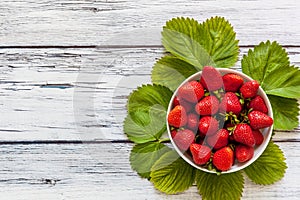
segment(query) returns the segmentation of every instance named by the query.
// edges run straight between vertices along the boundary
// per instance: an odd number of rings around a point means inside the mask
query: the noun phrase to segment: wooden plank
[[[127,95],[138,86],[151,82],[150,77],[152,67],[155,62],[163,53],[163,48],[95,49],[91,49],[0,49],[0,61],[1,65],[0,80],[0,108],[2,112],[0,116],[0,141],[21,141],[44,140],[96,140],[105,141],[126,139],[122,129],[122,123],[126,113]],[[295,131],[279,134],[274,138],[280,140],[291,140],[300,139],[299,128]],[[300,48],[287,48],[292,64],[300,65]],[[247,52],[248,48],[241,48],[241,56]],[[240,69],[240,63],[236,63],[235,69]]]
[[[270,40],[276,40],[285,45],[300,45],[300,27],[298,22],[300,10],[300,5],[299,1],[292,0],[278,1],[208,1],[210,0],[198,1],[160,0],[154,1],[142,0],[136,1],[122,0],[98,1],[82,0],[78,1],[68,0],[61,1],[49,0],[34,1],[28,0],[19,1],[9,0],[2,0],[0,6],[1,13],[0,32],[0,46],[65,45],[76,46],[87,45],[159,45],[161,28],[167,20],[179,16],[185,16],[192,17],[200,21],[217,15],[226,17],[232,24],[235,28],[240,44],[247,45],[257,44],[261,41]]]
[[[85,144],[67,145],[49,144],[21,145],[0,145],[0,160],[1,164],[0,171],[1,176],[0,187],[1,195],[8,199],[21,200],[34,199],[70,199],[74,200],[79,199],[120,199],[124,200],[141,199],[200,199],[195,186],[187,191],[181,194],[168,196],[154,189],[153,185],[148,181],[139,177],[131,168],[129,162],[129,153],[133,144],[115,143],[104,143],[102,144]],[[284,152],[287,159],[288,168],[284,179],[270,186],[265,186],[255,185],[246,178],[243,199],[297,199],[300,194],[300,185],[296,183],[300,179],[300,174],[299,170],[300,164],[299,160],[300,150],[297,143],[283,142],[285,143],[278,143]]]

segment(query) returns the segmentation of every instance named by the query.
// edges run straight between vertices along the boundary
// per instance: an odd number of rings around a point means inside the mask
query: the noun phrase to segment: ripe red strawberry
[[[250,122],[250,126],[255,130],[256,130],[268,127],[272,125],[273,123],[273,119],[266,114],[259,111],[253,111],[248,114],[248,118]]]
[[[202,84],[197,81],[191,81],[181,86],[178,90],[178,94],[179,98],[182,98],[188,101],[188,102],[197,103],[204,95],[204,90]]]
[[[248,124],[242,123],[238,124],[237,124],[233,132],[233,136],[235,141],[246,145],[249,146],[254,146],[255,144],[255,140],[252,131],[251,127]]]
[[[189,146],[193,143],[195,139],[195,135],[194,135],[193,131],[186,129],[182,130],[179,130],[173,139],[176,144],[180,150],[185,151],[189,148]]]
[[[225,129],[220,129],[216,134],[206,138],[208,139],[206,140],[208,144],[212,147],[217,150],[218,149],[219,149],[228,145],[229,136],[229,132]]]
[[[233,134],[232,134],[230,135],[229,136],[229,141],[230,143],[234,143],[235,142]]]
[[[174,129],[174,130],[171,131],[171,137],[174,138],[176,137],[177,132],[178,131]]]
[[[219,106],[220,113],[221,112],[227,112],[227,113],[231,112],[237,115],[240,114],[240,113],[242,109],[241,103],[240,103],[239,99],[235,93],[231,92],[226,92]]]
[[[180,105],[180,101],[179,97],[175,96],[174,100],[173,101],[173,107],[178,106],[176,105]]]
[[[213,156],[213,161],[212,159],[213,164],[218,170],[225,171],[229,170],[232,166],[234,162],[234,153],[232,149],[230,147],[226,146],[216,151]]]
[[[249,104],[248,108],[250,109],[253,108],[251,109],[256,110],[264,113],[268,113],[268,109],[265,103],[265,102],[261,96],[258,95],[252,99]]]
[[[193,159],[195,163],[195,164],[199,165],[203,165],[207,163],[210,159],[211,155],[211,149],[209,147],[195,143],[190,145],[190,150],[192,154]]]
[[[259,86],[259,85],[258,81],[254,80],[247,82],[242,85],[240,89],[241,95],[242,93],[243,98],[247,99],[248,98],[254,98],[252,97],[256,96]]]
[[[223,82],[221,73],[215,68],[211,66],[205,66],[204,68],[203,66],[200,82],[203,86],[203,87],[209,91],[212,91],[220,89],[223,85]]]
[[[223,75],[223,78],[222,76],[225,91],[230,92],[237,92],[241,86],[242,86],[244,81],[242,77],[236,74],[232,73],[228,73],[228,74]]]
[[[208,135],[208,136],[211,135],[215,134],[219,127],[219,122],[214,118],[210,116],[205,116],[201,118],[199,122],[199,126],[198,127],[201,134]]]
[[[187,121],[187,115],[184,107],[179,105],[178,105],[169,112],[168,117],[168,121],[169,125],[173,126],[177,128],[181,127],[185,125],[186,125]]]
[[[253,157],[254,153],[254,148],[252,147],[240,144],[235,147],[235,157],[237,158],[238,162],[242,162],[241,163],[248,161]]]
[[[218,99],[214,96],[207,96],[198,102],[195,107],[195,111],[200,115],[212,115],[216,114],[219,109],[219,103]]]
[[[189,113],[191,114],[188,114],[187,119],[187,127],[192,130],[197,130],[199,122],[199,116],[193,113]]]
[[[263,143],[264,139],[264,137],[262,133],[258,130],[252,130],[253,135],[255,140],[255,144],[257,145],[261,145]]]
[[[179,99],[179,104],[185,108],[186,112],[187,113],[188,113],[194,108],[194,104],[191,103],[183,99]]]

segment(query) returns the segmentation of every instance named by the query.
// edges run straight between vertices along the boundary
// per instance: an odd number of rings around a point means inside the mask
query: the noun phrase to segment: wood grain
[[[1,14],[0,31],[0,42],[1,46],[47,46],[64,45],[71,46],[94,45],[160,45],[160,30],[166,21],[174,17],[181,16],[192,17],[200,21],[215,15],[223,16],[231,22],[237,33],[237,37],[242,45],[252,45],[257,44],[261,41],[272,40],[276,40],[285,45],[300,45],[300,27],[298,22],[300,10],[300,2],[295,0],[275,1],[200,1],[159,0],[155,1],[141,0],[134,1],[124,0],[95,1],[85,0],[80,0],[76,1],[70,0],[59,1],[55,0],[45,0],[37,1],[25,0],[21,1],[3,0],[0,5]]]
[[[0,141],[70,140],[99,141],[122,140],[126,139],[122,129],[123,120],[126,115],[126,104],[128,94],[139,85],[151,83],[150,76],[152,67],[156,60],[162,56],[164,51],[162,48],[127,48],[99,49],[95,48],[87,49],[47,49],[0,49],[0,61],[1,65],[0,82],[0,108],[2,112],[0,116]],[[288,132],[276,135],[275,139],[282,140],[300,140],[299,129],[292,132]],[[287,48],[292,64],[300,65],[300,48]],[[247,53],[248,48],[242,48],[240,57]],[[240,61],[234,68],[240,70]]]
[[[81,199],[120,199],[124,200],[143,199],[191,199],[200,199],[195,186],[180,195],[166,195],[154,189],[153,185],[148,181],[137,176],[136,172],[131,169],[129,162],[129,154],[133,144],[115,143],[104,143],[102,144],[76,144],[72,145],[46,144],[24,145],[0,145],[0,189],[1,195],[8,199],[20,199],[24,200],[39,199],[58,199],[56,200],[70,199],[74,200]],[[298,161],[300,152],[297,143],[283,142],[285,143],[278,143],[285,153],[287,160],[288,167],[285,178],[273,185],[264,187],[254,184],[247,179],[244,190],[243,199],[296,199],[300,194],[300,187],[297,183],[300,177],[298,171],[300,164]]]

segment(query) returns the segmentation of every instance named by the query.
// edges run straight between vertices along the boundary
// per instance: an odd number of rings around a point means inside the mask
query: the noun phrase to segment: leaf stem
[[[165,139],[161,139],[160,138],[159,143],[170,142],[170,139],[168,138],[163,138]]]

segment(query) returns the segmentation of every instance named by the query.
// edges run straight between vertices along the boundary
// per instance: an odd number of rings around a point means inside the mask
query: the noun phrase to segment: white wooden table
[[[276,40],[286,48],[293,64],[300,66],[300,2],[295,0],[275,1],[199,1],[159,0],[152,2],[148,0],[131,1],[127,0],[67,0],[61,1],[49,0],[31,1],[2,0],[0,4],[0,183],[0,199],[136,199],[200,199],[195,186],[181,195],[165,195],[154,189],[151,183],[139,177],[131,168],[129,162],[129,154],[133,144],[128,141],[122,130],[122,123],[126,113],[126,103],[128,94],[139,85],[150,82],[150,75],[153,64],[164,52],[160,40],[160,31],[166,20],[179,16],[189,16],[201,21],[212,16],[219,15],[228,19],[235,28],[241,47],[241,56],[261,41]],[[300,128],[290,132],[277,132],[274,140],[283,150],[287,159],[288,168],[284,179],[271,186],[261,186],[253,184],[247,178],[242,199],[299,199],[300,193]]]

